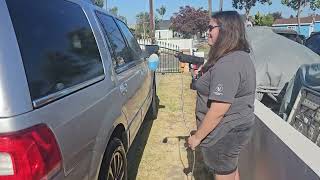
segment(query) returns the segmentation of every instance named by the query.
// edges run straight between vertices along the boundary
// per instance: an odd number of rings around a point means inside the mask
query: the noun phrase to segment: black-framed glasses
[[[214,25],[210,25],[209,24],[208,29],[210,33],[213,29],[214,29],[222,26],[219,25],[213,26]]]

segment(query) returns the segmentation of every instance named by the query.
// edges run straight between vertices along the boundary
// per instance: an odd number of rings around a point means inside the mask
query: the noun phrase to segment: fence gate
[[[156,43],[155,44],[159,46],[160,54],[159,56],[160,60],[158,68],[156,72],[161,73],[179,73],[180,71],[180,64],[178,58],[175,57],[175,55],[178,51],[179,53],[179,47],[176,45],[160,41],[156,41]],[[142,40],[138,40],[138,41],[140,45],[150,45],[152,44],[150,40],[146,39],[145,40],[141,39]]]

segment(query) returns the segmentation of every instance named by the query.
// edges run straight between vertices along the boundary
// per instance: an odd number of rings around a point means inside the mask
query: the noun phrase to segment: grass
[[[157,119],[153,121],[145,120],[128,155],[129,167],[129,179],[153,180],[154,179],[180,179],[192,179],[189,173],[191,169],[193,161],[193,156],[191,150],[186,150],[185,146],[186,140],[189,134],[189,129],[193,130],[196,129],[195,118],[195,108],[196,92],[190,89],[189,87],[191,80],[190,74],[168,74],[164,75],[158,75],[160,79],[160,83],[156,90],[160,101],[159,104],[160,107]],[[205,167],[202,161],[201,155],[198,150],[196,153],[196,166],[194,174],[195,179],[207,179],[210,177],[206,171]],[[186,125],[182,119],[181,86],[181,81],[183,78],[183,88],[184,106]],[[166,136],[168,141],[164,143]]]

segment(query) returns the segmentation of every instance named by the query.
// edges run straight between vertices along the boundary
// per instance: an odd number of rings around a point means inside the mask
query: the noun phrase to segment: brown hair
[[[246,38],[245,26],[239,14],[235,11],[221,11],[223,12],[218,12],[214,14],[211,18],[215,20],[219,26],[219,34],[215,43],[210,49],[209,54],[208,60],[203,67],[203,72],[205,72],[209,69],[221,58],[227,54],[236,51],[241,51],[250,52],[249,44]]]

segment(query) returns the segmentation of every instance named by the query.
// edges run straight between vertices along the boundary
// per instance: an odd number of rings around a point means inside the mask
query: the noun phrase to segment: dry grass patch
[[[129,179],[153,180],[160,179],[160,180],[175,179],[191,179],[191,176],[187,172],[191,170],[193,159],[192,152],[184,147],[189,131],[182,118],[181,103],[181,77],[183,78],[184,104],[185,117],[187,126],[191,129],[196,129],[195,120],[195,105],[196,91],[190,90],[191,74],[172,74],[160,75],[160,83],[157,88],[157,92],[160,102],[160,107],[157,119],[153,121],[147,120],[143,124],[133,145],[128,155],[129,165]],[[197,161],[194,176],[196,180],[201,180],[208,179],[209,176],[206,170],[199,152],[197,152],[196,157]],[[166,137],[169,137],[167,143],[162,143]]]

